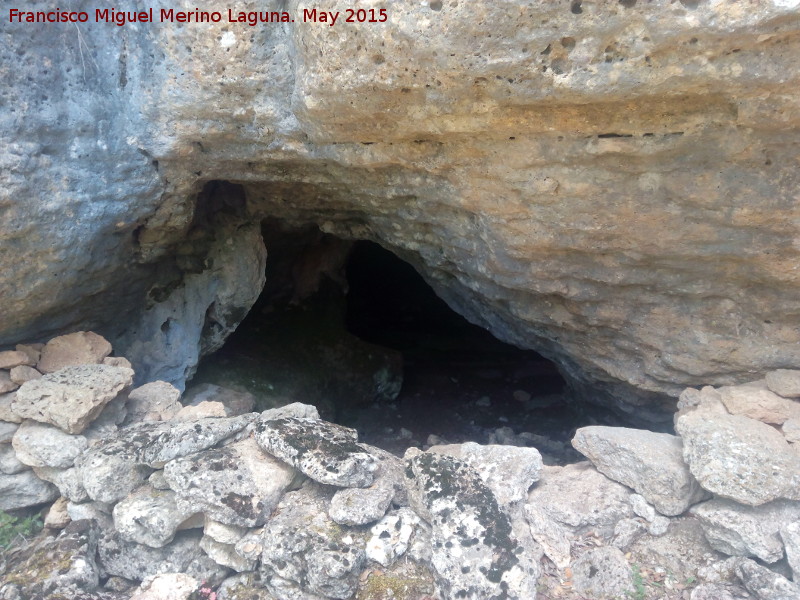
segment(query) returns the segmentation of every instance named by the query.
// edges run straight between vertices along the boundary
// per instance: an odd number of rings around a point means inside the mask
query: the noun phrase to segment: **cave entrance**
[[[265,287],[258,301],[221,349],[203,360],[190,386],[211,383],[255,394],[258,411],[297,401],[316,405],[324,418],[358,429],[361,440],[399,454],[409,447],[468,441],[535,446],[554,462],[567,462],[575,458],[568,442],[576,428],[599,420],[564,400],[565,383],[554,364],[535,352],[505,344],[448,308],[412,265],[372,241],[346,241],[320,232],[317,227],[290,228],[279,222],[266,222],[262,230],[268,252]]]

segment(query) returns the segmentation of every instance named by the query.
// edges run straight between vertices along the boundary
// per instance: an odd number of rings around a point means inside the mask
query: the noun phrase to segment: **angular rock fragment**
[[[246,528],[227,524],[205,517],[203,526],[204,534],[214,540],[223,544],[235,544],[250,531]]]
[[[784,436],[787,441],[793,443],[800,442],[800,418],[792,418],[783,423],[782,430]]]
[[[220,565],[231,569],[237,572],[253,571],[258,561],[247,559],[239,555],[235,550],[234,545],[222,543],[206,535],[204,535],[200,542],[200,546],[210,558]]]
[[[166,573],[152,576],[145,579],[137,591],[131,596],[129,600],[189,600],[197,595],[201,582],[197,579],[189,575],[181,573]]]
[[[560,569],[565,569],[571,565],[571,554],[570,533],[566,527],[552,518],[542,506],[530,503],[525,505],[525,517],[534,540],[541,545],[546,556]]]
[[[19,385],[17,383],[13,382],[8,371],[4,370],[0,370],[0,394],[9,393],[14,391],[18,389]]]
[[[28,470],[12,474],[0,474],[0,510],[6,511],[38,505],[55,500],[59,495],[58,490],[51,484],[40,479],[32,471]]]
[[[444,454],[458,458],[476,470],[501,504],[510,505],[526,499],[530,488],[538,479],[543,465],[541,455],[537,449],[512,446],[490,445],[482,445],[472,442],[439,446],[432,446],[428,451]]]
[[[410,503],[418,515],[430,520],[432,528],[432,551],[431,562],[438,592],[445,597],[489,598],[502,597],[512,600],[526,600],[535,597],[538,566],[532,561],[533,549],[522,547],[513,531],[511,518],[502,511],[494,495],[475,470],[462,461],[452,457],[435,453],[406,453],[406,472]]]
[[[11,443],[14,435],[19,427],[19,424],[10,422],[0,421],[0,444]]]
[[[12,369],[19,366],[31,366],[36,364],[29,356],[27,353],[18,350],[0,351],[0,369]]]
[[[23,419],[16,415],[12,410],[12,404],[16,396],[16,392],[9,393],[0,393],[0,422],[16,423],[17,424],[21,423]]]
[[[572,565],[573,579],[573,584],[575,591],[590,598],[599,600],[608,599],[624,598],[633,588],[633,581],[631,569],[624,555],[619,549],[612,547],[600,547],[585,551]]]
[[[800,418],[800,402],[784,398],[770,390],[764,381],[757,381],[737,386],[724,386],[719,389],[721,399],[730,414],[740,415],[766,423],[779,425],[791,418]]]
[[[293,466],[304,474],[320,483],[342,487],[367,487],[373,483],[378,465],[378,459],[357,444],[357,432],[351,429],[316,419],[290,417],[271,420],[259,419],[255,427],[255,439],[266,452]]]
[[[84,365],[69,367],[24,384],[20,387],[12,404],[12,410],[20,417],[54,425],[68,433],[74,434],[81,433],[100,412],[106,404],[116,397],[118,393],[131,384],[133,376],[133,370],[103,365]]]
[[[791,448],[781,433],[769,425],[738,415],[709,414],[694,412],[682,416],[677,420],[676,429],[683,439],[684,456],[692,473],[704,488],[718,495],[751,506],[756,506],[781,498],[800,500],[800,455]]]
[[[749,556],[756,557],[768,563],[776,562],[783,557],[784,551],[780,533],[781,527],[800,519],[800,502],[779,500],[756,507],[745,506],[725,499],[716,499],[694,506],[691,513],[696,516],[702,525],[705,536],[714,549],[731,556]]]
[[[88,446],[88,440],[82,435],[70,435],[55,427],[34,421],[26,420],[17,429],[12,440],[12,445],[20,461],[30,466],[37,467],[53,467],[65,469],[71,467],[76,459]]]
[[[41,378],[42,374],[32,367],[22,365],[12,368],[9,373],[10,378],[12,382],[18,385],[21,385],[26,382]]]
[[[239,391],[212,384],[198,384],[187,391],[182,402],[184,407],[197,406],[206,403],[217,405],[221,405],[225,416],[236,416],[252,412],[255,405],[255,397],[248,392]]]
[[[75,467],[66,469],[51,467],[33,467],[34,473],[41,479],[49,482],[56,486],[61,496],[66,498],[73,502],[85,502],[90,499],[88,494],[84,487],[79,471]]]
[[[684,461],[680,438],[668,434],[618,427],[591,426],[578,429],[572,441],[573,446],[591,461],[599,471],[614,480],[634,489],[664,515],[672,516],[681,514],[690,506],[708,496],[692,475]]]
[[[263,524],[275,508],[286,490],[290,487],[296,476],[295,470],[278,460],[264,453],[251,437],[219,449],[208,450],[169,462],[164,469],[164,477],[178,498],[178,506],[187,513],[202,512],[213,519],[227,524],[245,527],[255,527]]]
[[[72,501],[68,501],[66,507],[67,513],[72,521],[89,520],[97,521],[101,531],[107,533],[113,531],[113,521],[111,515],[111,506],[100,502],[92,502],[76,503]]]
[[[170,490],[159,490],[147,485],[143,485],[114,506],[113,513],[114,527],[123,539],[155,548],[161,547],[169,543],[174,537],[179,527],[193,513],[180,507],[176,501],[176,494]]]
[[[280,407],[266,410],[261,413],[261,420],[265,421],[291,417],[314,419],[320,419],[319,411],[315,406],[298,402],[294,402]]]
[[[122,453],[107,453],[101,445],[90,449],[77,459],[76,464],[80,477],[81,483],[91,499],[100,502],[111,503],[119,501],[143,483],[151,475],[152,469],[138,462],[129,455]]]
[[[794,581],[800,581],[800,520],[783,524],[780,530],[780,535],[784,544],[787,561],[792,570]]]
[[[132,369],[132,365],[130,361],[123,357],[110,357],[110,356],[103,359],[102,364],[112,366],[123,367],[127,368]]]
[[[172,418],[181,410],[180,397],[180,391],[168,382],[156,381],[145,384],[130,391],[126,406],[127,410],[126,423],[138,423],[146,421],[166,421]]]
[[[10,475],[23,471],[29,468],[28,466],[20,462],[17,458],[14,450],[10,443],[0,443],[0,473]]]
[[[747,590],[759,600],[797,600],[800,596],[800,585],[790,581],[781,575],[749,559],[743,559],[736,565],[736,574],[742,582]]]
[[[769,389],[777,394],[786,398],[800,398],[800,370],[779,369],[767,373],[765,381],[766,385]]]
[[[329,519],[326,510],[332,492],[313,482],[307,482],[301,489],[285,495],[273,517],[266,524],[263,532],[262,577],[268,589],[281,599],[288,590],[293,590],[296,598],[314,598],[319,597],[345,599],[350,598],[357,588],[359,575],[365,560],[365,534],[359,530],[342,527]]]
[[[101,336],[92,332],[77,332],[61,336],[51,339],[42,349],[40,358],[37,367],[42,373],[52,373],[66,367],[95,364],[101,363],[105,357],[111,353],[111,344]]]

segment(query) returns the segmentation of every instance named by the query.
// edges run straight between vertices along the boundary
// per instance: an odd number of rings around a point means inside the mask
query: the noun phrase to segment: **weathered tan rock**
[[[792,443],[800,442],[800,418],[792,418],[783,423],[782,430],[784,436],[788,442],[794,442]]]
[[[71,366],[102,363],[103,359],[111,353],[112,349],[111,344],[101,336],[93,332],[81,331],[53,338],[42,349],[40,359],[37,366],[42,373],[52,373],[66,367]]]
[[[133,368],[129,360],[123,357],[107,357],[103,359],[102,364],[113,366],[123,367],[128,368]]]
[[[770,390],[786,398],[796,398],[800,397],[800,370],[777,369],[766,374],[766,384]]]
[[[51,424],[69,433],[81,433],[102,410],[105,405],[113,399],[132,382],[133,370],[105,365],[93,364],[69,367],[36,380],[27,382],[20,388],[12,402],[12,410],[20,417]]]
[[[730,414],[739,414],[766,423],[779,425],[791,418],[800,418],[800,402],[787,399],[771,391],[766,381],[758,381],[736,386],[724,386],[719,389],[721,400]]]
[[[35,365],[36,363],[31,361],[29,356],[24,352],[15,350],[13,351],[6,351],[0,352],[0,369],[10,369],[22,365]]]
[[[39,371],[29,366],[22,365],[11,368],[9,375],[12,382],[18,385],[21,385],[26,382],[42,377],[42,375]]]
[[[134,423],[148,421],[163,421],[171,419],[181,410],[180,397],[180,391],[172,385],[163,381],[155,381],[133,389],[128,395],[128,400],[126,406],[128,413],[126,419],[128,423]],[[213,416],[211,415],[198,415],[202,416]]]
[[[38,363],[41,354],[41,350],[44,346],[44,344],[18,344],[15,346],[15,350],[23,352],[27,355],[29,360],[26,364],[34,366]]]
[[[12,407],[13,402],[16,396],[16,392],[12,392],[10,393],[0,394],[0,421],[20,424],[23,420],[13,412]]]

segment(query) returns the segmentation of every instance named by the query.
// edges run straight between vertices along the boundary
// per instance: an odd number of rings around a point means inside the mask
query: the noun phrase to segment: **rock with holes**
[[[592,530],[605,537],[611,535],[618,521],[634,516],[629,499],[630,489],[598,472],[588,461],[559,467],[544,466],[539,482],[529,491],[526,505],[534,506],[545,512],[550,518],[578,534]]]
[[[170,490],[158,490],[148,485],[143,485],[114,506],[113,513],[114,527],[125,540],[155,548],[159,548],[169,543],[174,537],[180,525],[193,514],[176,502],[176,494]]]
[[[132,456],[114,448],[105,446],[101,443],[87,451],[77,459],[76,464],[82,486],[92,500],[108,503],[117,502],[141,485],[152,473],[152,469],[136,460]]]
[[[711,546],[726,555],[756,557],[768,563],[776,562],[783,557],[784,551],[780,533],[782,527],[800,519],[800,502],[780,500],[756,507],[745,506],[725,499],[715,499],[693,507],[692,512],[698,519]]]
[[[126,423],[136,423],[148,421],[166,421],[172,418],[181,410],[180,391],[171,384],[163,381],[154,381],[135,388],[129,392],[126,406],[127,410]],[[218,416],[227,416],[223,414]]]
[[[30,469],[12,474],[0,474],[0,510],[6,511],[33,506],[55,500],[59,495],[58,489],[50,483],[38,478]]]
[[[408,508],[400,508],[395,512],[389,513],[370,529],[371,537],[367,542],[365,550],[367,558],[380,564],[385,567],[390,567],[397,559],[405,554],[409,547],[412,539],[421,521],[415,513]]]
[[[458,459],[442,454],[409,450],[406,454],[406,473],[410,504],[418,515],[429,521],[432,528],[432,552],[430,560],[438,592],[447,598],[507,598],[511,600],[525,600],[535,597],[538,568],[532,557],[534,553],[531,548],[523,547],[513,530],[511,517],[503,511],[494,495],[475,469]]]
[[[88,446],[88,440],[83,435],[70,435],[55,427],[34,421],[26,420],[17,429],[12,440],[12,445],[20,461],[30,466],[37,467],[53,467],[65,469],[73,466],[75,460]]]
[[[376,457],[357,444],[358,435],[355,430],[316,419],[289,417],[270,420],[259,419],[255,427],[255,438],[260,446],[268,453],[291,465],[304,474],[320,483],[342,487],[367,487],[373,483],[379,460]]]
[[[541,455],[537,449],[512,446],[492,445],[482,445],[472,442],[460,444],[433,446],[428,451],[444,454],[458,458],[476,470],[501,504],[510,505],[526,499],[530,488],[538,480],[543,465]]]
[[[747,590],[759,600],[797,600],[800,596],[800,585],[790,581],[781,575],[749,559],[743,559],[736,564],[735,572]]]
[[[771,390],[765,381],[762,380],[735,386],[724,386],[718,389],[722,401],[729,413],[743,416],[766,423],[779,425],[792,418],[800,418],[800,402],[782,397]]]
[[[695,480],[684,461],[681,439],[676,436],[643,430],[618,427],[589,426],[578,429],[571,444],[592,462],[598,471],[612,479],[632,488],[647,499],[662,514],[672,516],[682,514],[689,506],[709,496]]]
[[[169,462],[164,469],[164,478],[177,495],[178,507],[187,512],[202,512],[213,519],[228,524],[243,527],[255,527],[263,524],[278,504],[282,496],[296,478],[296,471],[284,463],[263,452],[252,438],[248,438],[222,448],[208,450]]]
[[[596,600],[613,599],[624,597],[633,589],[633,579],[631,569],[622,551],[613,547],[606,546],[588,550],[582,553],[572,565],[573,585],[576,592]]]
[[[100,413],[105,405],[112,400],[133,381],[133,371],[125,368],[94,364],[68,367],[24,384],[18,390],[11,409],[20,417],[54,425],[67,433],[76,434],[81,433]]]
[[[12,407],[13,402],[16,397],[16,392],[12,392],[10,393],[0,393],[0,422],[13,423],[17,424],[21,423],[23,419],[18,416],[13,412]]]
[[[694,476],[704,488],[718,495],[751,506],[756,506],[781,498],[800,500],[800,453],[794,451],[781,433],[769,425],[742,416],[714,413],[699,410],[683,415],[677,420],[676,428],[683,441],[684,456]]]
[[[103,359],[111,353],[112,349],[111,344],[101,336],[93,332],[81,331],[53,338],[42,348],[40,357],[37,366],[38,370],[44,373],[52,373],[67,367],[102,363]]]
[[[162,573],[183,573],[214,585],[222,581],[229,571],[225,568],[218,565],[202,551],[199,544],[203,533],[198,530],[179,531],[171,543],[159,548],[155,548],[126,541],[116,531],[105,529],[98,543],[98,562],[107,574],[135,581],[141,581],[150,576]]]
[[[263,533],[263,547],[261,573],[268,589],[279,598],[284,598],[290,590],[294,598],[312,598],[319,597],[345,599],[353,596],[358,584],[358,578],[365,560],[366,531],[338,525],[329,518],[326,509],[333,491],[314,482],[307,482],[301,489],[286,494],[273,517],[266,523]]]

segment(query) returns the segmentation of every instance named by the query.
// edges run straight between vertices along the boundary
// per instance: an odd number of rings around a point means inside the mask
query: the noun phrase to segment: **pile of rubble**
[[[29,543],[8,550],[0,564],[0,600],[59,598],[162,600],[212,599],[347,600],[411,599],[658,598],[705,600],[800,598],[800,529],[800,372],[774,371],[765,381],[741,386],[685,390],[675,422],[679,436],[625,428],[589,427],[578,430],[572,445],[590,461],[560,467],[544,465],[536,448],[468,443],[407,450],[403,459],[358,441],[357,432],[322,420],[313,406],[297,403],[256,414],[252,396],[208,385],[185,395],[163,381],[132,388],[134,373],[126,359],[111,356],[111,345],[95,333],[79,332],[0,354],[0,509],[8,511],[50,503],[43,532]]]

